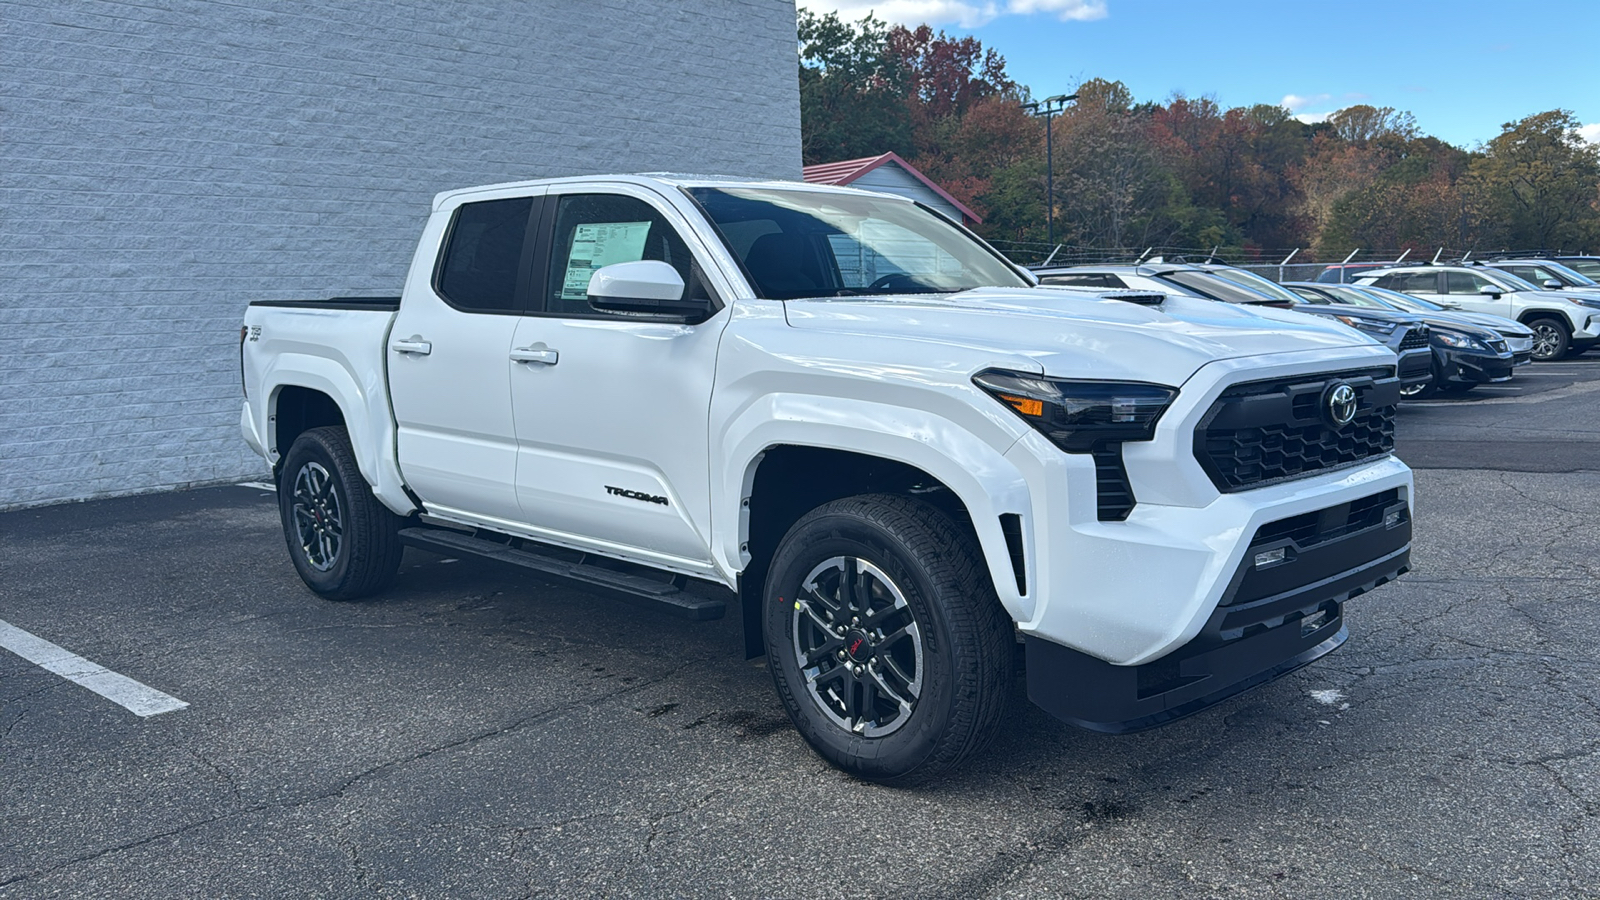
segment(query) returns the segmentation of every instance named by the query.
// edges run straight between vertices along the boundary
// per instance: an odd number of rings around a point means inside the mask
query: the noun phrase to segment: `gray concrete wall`
[[[265,469],[239,438],[238,325],[248,299],[398,293],[432,194],[444,189],[514,179],[597,172],[666,170],[800,178],[794,3],[789,0],[549,0],[514,2],[320,0],[314,4],[180,0],[5,0],[0,3],[0,508],[160,489],[260,474]]]

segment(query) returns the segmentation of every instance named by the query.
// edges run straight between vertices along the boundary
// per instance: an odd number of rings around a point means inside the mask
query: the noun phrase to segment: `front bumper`
[[[1032,634],[1026,635],[1027,679],[1030,700],[1064,721],[1095,731],[1121,734],[1153,727],[1196,712],[1304,666],[1338,648],[1348,638],[1342,620],[1343,602],[1398,577],[1409,569],[1411,523],[1407,491],[1394,488],[1358,500],[1267,523],[1257,529],[1218,606],[1195,637],[1172,652],[1141,665],[1119,666]]]
[[[1429,384],[1434,377],[1433,357],[1430,348],[1421,347],[1404,351],[1398,353],[1397,373],[1403,388],[1407,388]]]
[[[1477,353],[1461,350],[1435,348],[1435,379],[1441,383],[1458,384],[1479,384],[1499,382],[1510,379],[1518,363],[1512,353],[1503,354]]]

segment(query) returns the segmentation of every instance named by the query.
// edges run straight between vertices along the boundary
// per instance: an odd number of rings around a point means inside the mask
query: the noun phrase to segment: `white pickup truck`
[[[766,653],[781,701],[801,734],[825,758],[860,777],[906,784],[933,778],[976,750],[1002,721],[1022,641],[1029,698],[1065,721],[1105,732],[1132,731],[1174,720],[1307,664],[1344,643],[1343,602],[1408,570],[1412,472],[1391,454],[1398,389],[1393,352],[1348,327],[1297,313],[1174,296],[1047,289],[961,227],[907,200],[842,188],[673,176],[607,176],[495,185],[438,195],[400,298],[253,302],[241,331],[244,439],[273,465],[292,564],[315,593],[341,601],[373,595],[394,578],[403,546],[483,555],[700,619],[739,606],[749,654]]]

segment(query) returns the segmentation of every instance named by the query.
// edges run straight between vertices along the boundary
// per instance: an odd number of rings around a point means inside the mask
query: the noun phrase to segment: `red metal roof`
[[[803,180],[809,183],[836,185],[848,185],[880,166],[890,163],[897,165],[924,184],[959,211],[965,219],[975,224],[983,222],[979,216],[895,153],[889,152],[878,156],[807,166],[803,168]]]

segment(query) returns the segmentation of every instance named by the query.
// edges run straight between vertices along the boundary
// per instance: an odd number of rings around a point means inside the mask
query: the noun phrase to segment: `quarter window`
[[[518,311],[517,288],[520,273],[524,270],[526,240],[534,198],[524,197],[464,204],[456,212],[435,281],[436,291],[453,306],[468,312],[507,313]]]

